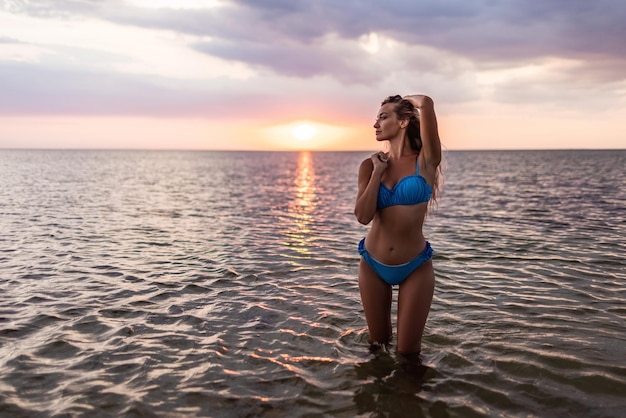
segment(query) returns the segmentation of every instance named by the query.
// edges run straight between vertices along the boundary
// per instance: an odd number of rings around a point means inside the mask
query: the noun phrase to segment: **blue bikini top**
[[[378,195],[377,204],[377,209],[382,209],[390,206],[399,205],[412,205],[427,202],[431,199],[432,189],[423,176],[419,175],[419,156],[416,160],[416,174],[404,177],[391,189],[381,182]]]

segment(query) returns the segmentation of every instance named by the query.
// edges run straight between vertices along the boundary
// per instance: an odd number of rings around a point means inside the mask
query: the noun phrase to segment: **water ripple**
[[[370,352],[358,290],[356,245],[367,229],[355,223],[352,211],[358,165],[369,153],[279,153],[51,151],[0,151],[0,231],[0,409],[0,416],[393,416],[619,416],[626,406],[626,328],[625,241],[625,152],[452,152],[447,155],[449,168],[439,210],[428,217],[426,231],[435,249],[436,291],[419,361],[388,351]]]

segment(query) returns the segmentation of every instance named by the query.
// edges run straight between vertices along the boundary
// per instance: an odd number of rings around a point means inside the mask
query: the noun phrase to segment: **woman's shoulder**
[[[371,157],[369,157],[365,159],[360,163],[360,171],[368,169],[369,170],[373,170],[373,163],[371,159]]]
[[[365,179],[370,177],[373,171],[374,167],[373,163],[371,160],[371,158],[367,158],[360,163],[358,175],[359,177],[359,181],[361,181]]]

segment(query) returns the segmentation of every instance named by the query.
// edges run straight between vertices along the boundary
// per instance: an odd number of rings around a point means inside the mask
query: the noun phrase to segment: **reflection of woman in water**
[[[399,285],[397,314],[397,351],[402,354],[420,353],[422,337],[433,296],[435,278],[431,259],[433,251],[423,234],[422,228],[430,200],[436,197],[440,162],[442,153],[433,101],[425,95],[391,96],[383,101],[374,125],[377,141],[389,141],[388,153],[377,152],[360,164],[358,179],[358,193],[355,208],[355,214],[359,222],[366,225],[372,222],[371,230],[359,244],[359,252],[362,258],[359,267],[359,287],[369,332],[369,342],[374,346],[389,344],[392,334],[391,317],[392,285]]]

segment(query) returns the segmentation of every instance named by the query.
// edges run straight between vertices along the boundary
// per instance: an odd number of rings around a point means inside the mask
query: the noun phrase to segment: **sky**
[[[257,150],[378,150],[372,126],[382,100],[389,95],[425,94],[434,99],[442,142],[448,150],[495,149],[626,149],[626,2],[622,0],[306,0],[0,0],[0,148],[192,149]]]

